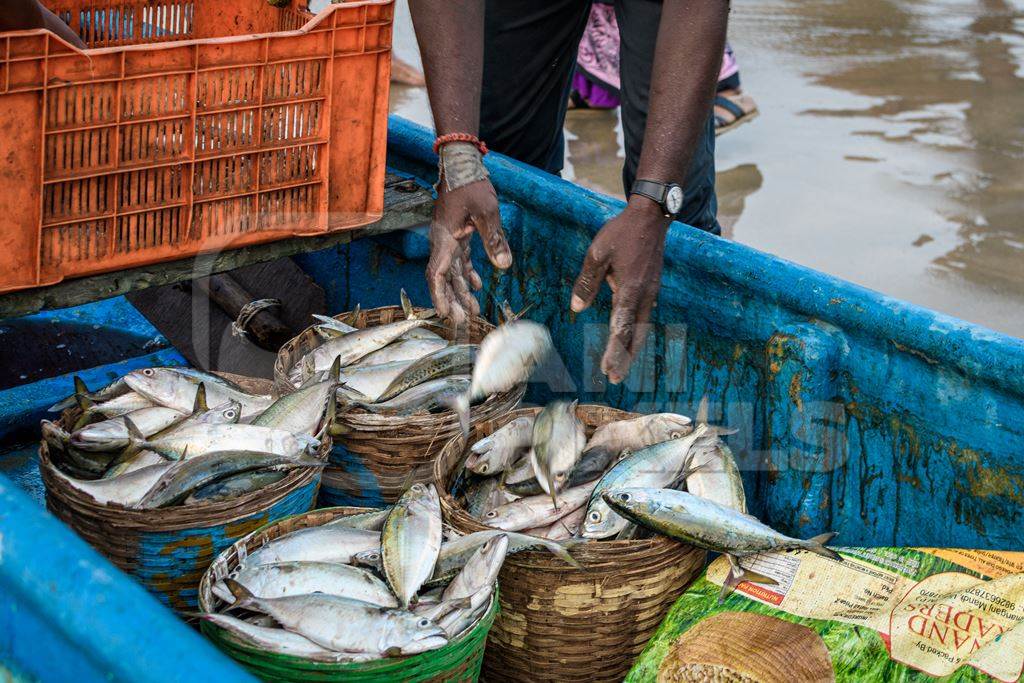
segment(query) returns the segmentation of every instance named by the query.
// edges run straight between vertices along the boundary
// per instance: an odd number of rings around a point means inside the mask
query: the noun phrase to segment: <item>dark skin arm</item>
[[[665,0],[656,44],[648,116],[637,178],[683,184],[696,145],[702,136],[711,108],[725,41],[729,0]],[[572,310],[579,313],[591,305],[604,279],[613,291],[609,339],[600,367],[612,383],[622,382],[647,335],[648,322],[659,291],[665,238],[670,223],[656,202],[634,194],[621,214],[602,227],[588,250],[571,301]]]
[[[480,93],[483,61],[483,24],[484,3],[480,0],[410,0],[410,9],[421,52],[428,92],[437,134],[460,133],[478,134]],[[473,232],[479,232],[489,259],[496,268],[505,269],[511,265],[512,256],[502,229],[495,190],[489,180],[482,180],[449,191],[440,183],[430,232],[431,256],[427,268],[427,279],[434,305],[439,315],[460,325],[470,315],[479,313],[479,304],[470,291],[482,288],[482,281],[470,262],[470,242]]]
[[[3,10],[0,14],[0,31],[9,31],[45,28],[59,36],[67,42],[82,49],[87,48],[82,40],[62,21],[48,9],[36,0],[6,0]]]

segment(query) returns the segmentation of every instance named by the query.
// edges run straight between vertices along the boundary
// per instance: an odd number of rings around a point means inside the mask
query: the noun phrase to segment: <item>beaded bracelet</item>
[[[476,136],[465,133],[450,133],[436,137],[433,148],[435,154],[439,152],[441,146],[448,143],[457,142],[464,142],[474,144],[483,156],[488,153],[487,145]]]

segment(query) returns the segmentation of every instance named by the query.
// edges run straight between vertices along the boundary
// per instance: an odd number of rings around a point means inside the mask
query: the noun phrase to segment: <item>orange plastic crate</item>
[[[0,292],[51,284],[70,277],[109,271],[294,236],[322,234],[369,224],[382,215],[393,0],[372,0],[331,5],[315,16],[295,1],[279,9],[262,0],[51,0],[46,4],[78,33],[91,49],[79,51],[46,30],[0,33],[0,217]]]

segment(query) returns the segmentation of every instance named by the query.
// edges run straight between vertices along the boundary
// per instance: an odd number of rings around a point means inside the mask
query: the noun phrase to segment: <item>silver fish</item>
[[[427,325],[429,321],[421,320],[403,320],[383,325],[357,330],[340,337],[326,341],[308,353],[296,364],[297,375],[301,380],[315,373],[329,369],[336,358],[340,358],[340,362],[343,367],[350,365],[372,352],[384,347],[410,330]]]
[[[257,549],[239,561],[245,567],[269,564],[303,561],[350,563],[356,554],[365,551],[379,552],[380,542],[380,533],[373,531],[335,525],[325,525],[300,529],[275,539]]]
[[[204,502],[216,502],[238,497],[276,483],[287,476],[287,471],[263,470],[245,472],[219,480],[198,488],[183,501],[186,506]]]
[[[516,320],[492,330],[482,341],[476,360],[470,390],[456,401],[455,410],[459,416],[464,435],[469,433],[469,406],[474,402],[496,393],[507,391],[527,381],[535,367],[551,352],[553,346],[550,334],[544,326],[530,321]]]
[[[208,621],[227,631],[243,642],[269,652],[297,657],[338,662],[353,661],[350,654],[336,652],[322,647],[300,635],[283,629],[256,625],[226,614],[209,613],[198,616],[203,620]]]
[[[338,651],[409,655],[446,645],[447,638],[442,630],[429,619],[401,610],[393,610],[333,595],[311,594],[278,598],[257,598],[232,579],[225,579],[226,584],[235,596],[237,607],[259,611],[271,616],[289,630],[298,633],[323,647]]]
[[[470,449],[471,453],[466,462],[466,468],[478,474],[493,475],[505,471],[522,454],[522,450],[530,447],[532,443],[534,423],[534,416],[523,416],[512,420],[490,435],[474,443]]]
[[[474,357],[478,347],[471,344],[459,344],[445,347],[436,351],[413,362],[398,375],[391,382],[376,398],[377,401],[386,401],[419,384],[451,375],[463,374],[472,371]]]
[[[94,402],[102,402],[109,401],[131,391],[122,378],[118,378],[100,389],[95,391],[90,391],[83,380],[77,375],[73,377],[74,393],[50,407],[48,412],[60,412],[76,406],[78,397],[84,397]]]
[[[123,417],[118,417],[91,424],[76,431],[71,436],[71,445],[83,450],[102,451],[111,451],[125,448],[129,442],[129,432]],[[187,414],[174,409],[161,406],[154,406],[137,410],[127,415],[145,437],[149,437],[162,431],[186,418]]]
[[[413,387],[386,402],[374,403],[359,401],[355,404],[373,413],[389,415],[409,415],[449,407],[457,397],[465,393],[471,382],[469,375],[458,375],[435,380]]]
[[[341,516],[331,521],[326,523],[326,525],[335,525],[353,528],[380,532],[391,509],[387,508],[358,514]]]
[[[186,413],[192,410],[199,384],[205,384],[208,402],[214,406],[230,401],[237,401],[242,407],[241,421],[245,422],[261,413],[273,402],[270,396],[252,395],[239,390],[229,383],[206,381],[199,377],[210,377],[205,373],[198,375],[188,374],[176,369],[162,368],[146,368],[128,374],[125,378],[126,383],[135,391],[156,403]]]
[[[338,383],[338,379],[327,379],[278,398],[262,413],[251,422],[252,425],[278,429],[297,434],[315,435],[323,419]]]
[[[483,523],[494,528],[509,531],[516,531],[541,526],[548,526],[586,504],[597,483],[594,482],[563,491],[560,506],[555,508],[548,496],[534,496],[520,499],[484,514]]]
[[[433,484],[417,484],[412,485],[393,507],[385,523],[381,536],[381,551],[385,577],[403,607],[408,607],[416,593],[433,572],[442,542],[442,522],[439,496]]]
[[[685,479],[686,490],[693,494],[742,513],[747,513],[745,494],[741,476],[731,451],[717,436],[701,438],[692,448],[691,467]]]
[[[397,607],[398,603],[385,583],[364,569],[345,564],[321,562],[288,562],[264,565],[236,567],[228,576],[244,586],[258,598],[275,598],[314,593],[322,593],[340,596],[384,607]],[[234,603],[234,597],[222,582],[217,582],[212,587],[214,594],[229,604]]]
[[[494,586],[503,563],[510,543],[507,535],[501,534],[490,539],[476,550],[462,569],[445,589],[441,596],[442,601],[456,600],[462,598],[468,598],[472,599],[484,590]],[[472,604],[473,609],[480,605]]]
[[[783,535],[755,518],[685,492],[668,489],[644,488],[609,489],[603,493],[604,500],[618,513],[638,524],[674,539],[713,551],[729,554],[731,568],[720,597],[724,597],[738,582],[745,579],[766,583],[776,583],[766,577],[752,577],[750,571],[742,569],[738,559],[748,555],[782,550],[797,549],[809,551],[834,560],[843,561],[839,554],[824,545],[834,537],[835,533],[826,533],[803,541]]]
[[[376,402],[391,383],[416,361],[395,361],[382,364],[347,367],[340,372],[340,380],[343,386],[339,394],[342,398],[349,397],[353,401]]]
[[[153,509],[172,505],[188,497],[194,490],[220,478],[250,470],[272,468],[324,467],[326,463],[315,457],[305,455],[289,456],[253,451],[235,450],[211,452],[174,463],[142,498],[133,506],[139,509]]]
[[[418,338],[406,339],[402,338],[377,351],[370,353],[350,367],[358,367],[396,361],[416,361],[447,346],[447,342],[439,337],[434,338]]]
[[[97,403],[82,395],[77,396],[79,406],[85,415],[96,413],[108,418],[118,417],[140,409],[154,406],[153,402],[141,395],[133,391],[128,392],[102,403]]]
[[[167,470],[171,467],[171,463],[164,463],[150,466],[112,479],[82,480],[71,477],[65,474],[58,469],[53,470],[55,474],[66,481],[70,486],[91,496],[100,505],[117,504],[127,507],[134,507],[138,502],[156,483]]]
[[[586,441],[584,428],[576,413],[577,401],[568,402],[556,401],[546,406],[537,417],[534,425],[532,438],[531,463],[538,482],[551,499],[554,506],[558,507],[557,494],[564,486],[571,471],[579,459]]]
[[[260,452],[293,457],[316,447],[319,443],[317,439],[304,435],[294,435],[287,431],[266,427],[243,424],[200,424],[174,431],[166,436],[148,440],[137,434],[132,435],[130,441],[132,447],[154,451],[170,459],[181,459],[185,457],[194,457],[214,451],[240,450]],[[128,421],[130,431],[132,423]]]
[[[528,451],[521,455],[519,460],[514,460],[512,465],[506,471],[504,478],[504,485],[510,486],[532,480],[536,482],[532,460],[532,456]]]
[[[687,468],[692,445],[707,432],[705,425],[700,425],[687,436],[653,445],[632,454],[617,463],[600,479],[589,502],[582,534],[584,538],[606,538],[621,532],[629,523],[611,510],[601,495],[605,491],[615,488],[638,487],[665,487],[678,479]]]
[[[693,430],[691,418],[673,413],[656,413],[625,420],[614,421],[598,427],[588,441],[584,449],[584,453],[599,449],[611,453],[611,457],[617,456],[624,451],[634,452],[667,440],[681,438]]]

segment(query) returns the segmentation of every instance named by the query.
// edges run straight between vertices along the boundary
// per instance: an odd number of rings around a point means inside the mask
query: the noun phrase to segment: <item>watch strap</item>
[[[635,181],[632,188],[631,194],[639,194],[648,198],[659,204],[665,211],[665,200],[668,188],[667,184],[661,183],[655,181],[639,179]]]

